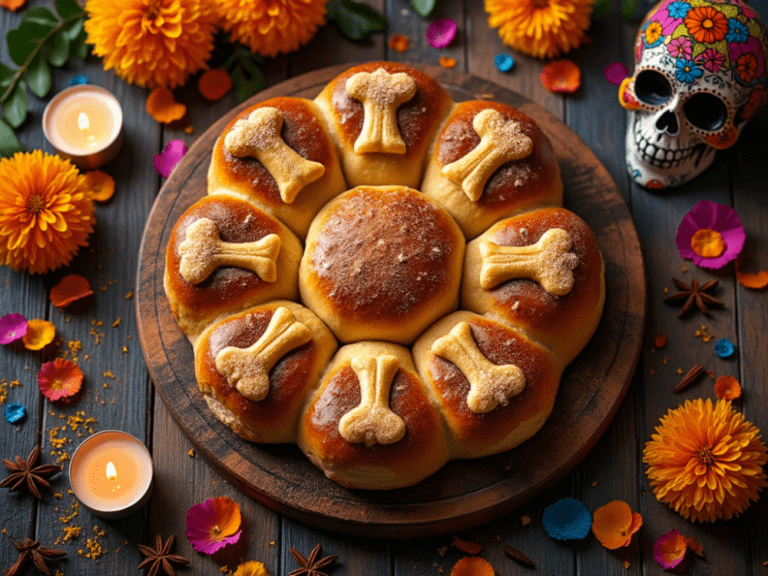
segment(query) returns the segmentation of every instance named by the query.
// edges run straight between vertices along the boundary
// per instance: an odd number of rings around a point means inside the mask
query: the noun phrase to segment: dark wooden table
[[[480,0],[445,0],[428,20],[417,15],[406,0],[375,0],[368,2],[388,17],[389,31],[359,42],[347,41],[331,24],[321,29],[311,43],[292,55],[268,60],[263,68],[270,86],[309,71],[340,63],[385,59],[437,64],[440,54],[456,58],[458,70],[479,76],[525,96],[564,122],[595,152],[615,181],[632,214],[642,246],[648,283],[647,327],[637,372],[617,415],[598,444],[569,475],[519,509],[485,525],[457,533],[461,538],[479,543],[497,574],[651,575],[664,573],[652,556],[655,539],[675,528],[703,544],[705,559],[696,559],[687,573],[720,576],[760,575],[768,572],[768,499],[766,495],[737,520],[694,526],[656,500],[644,472],[641,452],[662,415],[688,398],[715,397],[712,378],[706,378],[679,395],[671,391],[686,370],[698,362],[718,375],[735,375],[745,391],[734,406],[763,431],[768,431],[768,292],[745,289],[735,281],[733,264],[712,273],[679,258],[673,239],[681,218],[702,198],[734,206],[746,227],[745,266],[750,272],[768,268],[768,160],[765,143],[768,114],[764,109],[743,133],[735,148],[719,153],[707,175],[671,193],[652,192],[631,184],[624,167],[625,113],[602,72],[607,64],[620,60],[632,68],[632,47],[639,20],[621,21],[616,5],[606,18],[593,23],[590,35],[595,41],[569,55],[583,70],[583,86],[576,95],[562,96],[545,91],[538,79],[543,63],[516,53],[514,70],[501,74],[493,64],[493,55],[507,51],[488,22]],[[89,244],[67,268],[39,277],[0,267],[1,315],[13,312],[54,322],[61,344],[40,354],[11,347],[0,348],[0,379],[21,384],[8,388],[8,402],[23,402],[30,413],[19,426],[1,422],[0,456],[25,455],[40,442],[45,463],[72,453],[81,439],[68,422],[78,415],[94,418],[92,430],[124,429],[149,445],[155,464],[155,491],[147,508],[124,521],[103,521],[82,510],[67,525],[61,520],[75,510],[65,473],[57,476],[40,503],[25,493],[0,492],[0,525],[8,535],[0,539],[0,568],[10,567],[17,554],[8,539],[30,537],[68,551],[69,559],[52,565],[68,576],[134,574],[141,557],[135,545],[153,542],[156,534],[178,536],[176,551],[192,560],[179,574],[217,574],[223,564],[232,569],[244,560],[262,560],[272,576],[285,576],[296,567],[289,546],[307,554],[317,542],[326,554],[339,554],[339,562],[329,570],[331,576],[448,574],[462,553],[450,545],[451,534],[421,539],[372,539],[332,533],[303,525],[254,502],[223,480],[200,456],[190,454],[193,445],[174,422],[152,386],[138,340],[134,297],[139,245],[147,216],[163,182],[152,167],[152,157],[174,138],[190,143],[237,103],[232,93],[213,105],[201,99],[192,80],[175,94],[186,106],[194,134],[157,124],[145,111],[146,90],[125,84],[91,56],[54,72],[54,93],[63,89],[74,74],[83,74],[116,94],[124,107],[126,144],[117,159],[105,168],[118,182],[114,199],[96,208],[97,225]],[[591,535],[582,542],[561,543],[546,536],[541,521],[544,508],[566,495],[581,499],[591,511],[612,500],[621,499],[643,515],[643,527],[628,548],[609,552]],[[184,536],[186,511],[191,505],[222,494],[241,506],[245,530],[240,542],[211,557],[195,553]],[[71,342],[85,375],[84,391],[71,403],[50,403],[38,393],[36,375],[41,363],[67,352]],[[678,309],[663,302],[666,287],[673,289],[672,277],[721,280],[716,294],[726,305],[707,318],[697,313],[679,320]],[[62,310],[50,305],[47,292],[64,274],[77,272],[89,279],[96,293],[87,302]],[[42,134],[41,117],[46,102],[31,96],[29,117],[19,134],[25,148],[52,151]],[[430,21],[450,16],[459,24],[459,36],[449,48],[439,52],[428,46],[423,36]],[[525,551],[537,564],[536,572],[519,567],[501,553],[504,543]],[[714,342],[722,337],[737,343],[737,355],[725,361],[714,354]],[[403,54],[388,49],[387,38],[395,32],[408,36],[412,46]],[[3,33],[17,26],[22,16],[1,10],[0,27]],[[65,525],[83,526],[79,538],[63,542]],[[666,334],[670,344],[663,350],[652,349],[655,335]],[[714,337],[706,343],[694,335],[703,324]],[[768,16],[768,2],[752,2],[763,17]],[[10,62],[4,41],[0,61]],[[29,5],[47,5],[51,2],[30,0]],[[60,447],[56,438],[70,439]]]

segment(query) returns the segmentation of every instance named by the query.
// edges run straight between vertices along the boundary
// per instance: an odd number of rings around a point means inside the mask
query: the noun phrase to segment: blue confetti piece
[[[589,533],[592,523],[592,517],[583,503],[573,498],[565,498],[560,500],[546,509],[543,516],[543,523],[545,530],[550,537],[560,540],[579,540],[585,538]]]
[[[495,56],[494,60],[495,64],[499,70],[503,72],[507,72],[511,70],[514,65],[514,60],[511,56],[502,53]]]
[[[5,407],[4,414],[7,421],[12,424],[18,422],[23,419],[26,415],[26,409],[24,405],[19,403],[10,403]]]
[[[76,75],[70,80],[69,85],[72,86],[87,84],[89,83],[89,78],[83,75]]]
[[[715,353],[721,358],[729,358],[734,354],[735,348],[733,343],[727,339],[722,339],[717,341],[715,345]]]

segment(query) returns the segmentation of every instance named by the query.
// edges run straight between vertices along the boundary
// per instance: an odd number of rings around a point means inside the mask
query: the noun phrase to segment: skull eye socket
[[[727,107],[723,101],[715,95],[704,92],[692,95],[683,105],[683,112],[686,118],[694,127],[708,131],[715,131],[720,129],[725,125],[727,118]]]
[[[664,75],[654,70],[644,70],[639,72],[635,80],[635,93],[638,100],[648,105],[655,106],[660,106],[667,102],[672,96],[672,87],[670,83]]]

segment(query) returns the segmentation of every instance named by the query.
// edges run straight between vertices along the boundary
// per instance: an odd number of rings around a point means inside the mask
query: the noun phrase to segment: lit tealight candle
[[[43,117],[43,128],[45,136],[59,155],[68,158],[82,169],[93,169],[107,163],[118,153],[122,143],[122,109],[117,99],[108,91],[100,87],[91,85],[77,85],[69,88],[56,95],[46,107]]]
[[[72,457],[69,474],[73,491],[84,507],[97,516],[104,518],[121,518],[131,515],[145,505],[150,496],[152,487],[153,467],[151,457],[146,447],[137,439],[129,434],[119,431],[104,431],[90,436],[79,446]]]

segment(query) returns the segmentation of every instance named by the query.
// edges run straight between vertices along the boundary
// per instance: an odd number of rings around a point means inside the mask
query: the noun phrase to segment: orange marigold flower
[[[489,16],[488,22],[490,27],[499,28],[499,34],[503,42],[515,50],[540,58],[551,58],[565,53],[585,42],[585,31],[589,28],[593,4],[593,0],[485,0],[485,9]]]
[[[492,566],[487,561],[482,558],[474,556],[475,557],[464,557],[458,561],[452,570],[450,576],[494,576],[495,573]]]
[[[320,26],[325,24],[326,4],[327,0],[272,0],[268,2],[257,0],[219,0],[214,3],[219,14],[222,28],[229,33],[231,42],[239,42],[249,47],[251,51],[269,57],[294,51],[311,40]]]
[[[58,358],[42,365],[37,377],[40,390],[49,400],[54,401],[74,395],[80,390],[83,378],[83,374],[78,365],[71,361],[63,358]]]
[[[75,301],[90,295],[94,293],[87,279],[82,276],[75,274],[71,274],[62,278],[60,282],[51,289],[50,294],[50,300],[56,307],[61,308],[65,307]]]
[[[249,561],[239,565],[233,575],[234,576],[269,576],[263,563],[255,561]]]
[[[85,174],[87,185],[91,191],[93,200],[104,202],[108,200],[113,196],[115,189],[115,180],[107,173],[97,170],[93,170]]]
[[[207,100],[218,101],[233,87],[232,79],[228,71],[222,68],[217,68],[208,70],[202,74],[198,82],[198,90]]]
[[[724,375],[717,378],[714,387],[715,392],[718,398],[725,400],[733,400],[741,396],[741,387],[738,381],[734,377]]]
[[[172,88],[184,84],[189,75],[205,68],[212,51],[217,16],[211,0],[90,0],[84,5],[89,17],[85,22],[85,29],[88,35],[87,42],[94,45],[94,54],[103,58],[105,70],[114,69],[116,74],[131,84],[152,88],[161,87]]]
[[[715,406],[711,400],[696,399],[668,412],[661,420],[661,424],[645,447],[643,460],[648,466],[646,472],[658,500],[667,503],[684,517],[695,521],[708,522],[737,516],[758,498],[758,492],[768,485],[763,467],[768,460],[768,450],[762,441],[759,429],[731,408],[731,401],[719,400]]]
[[[84,177],[70,161],[35,150],[30,153],[17,153],[11,158],[0,159],[0,264],[5,264],[16,270],[25,270],[31,273],[43,273],[69,263],[81,245],[85,246],[95,223],[93,202]]]
[[[684,23],[690,33],[698,43],[710,44],[724,39],[728,31],[728,20],[726,16],[711,6],[701,6],[690,10],[685,18]]]
[[[622,501],[612,501],[596,510],[593,516],[592,531],[604,547],[612,550],[627,546],[631,543],[632,536],[642,525],[642,516],[637,512],[632,512],[628,504]]]
[[[155,88],[149,95],[146,102],[146,111],[158,122],[165,123],[169,123],[183,118],[186,113],[186,106],[175,101],[173,94],[168,88]]]
[[[27,322],[27,331],[23,338],[24,347],[30,350],[40,350],[53,341],[55,334],[55,325],[48,321],[40,319],[34,319]]]

